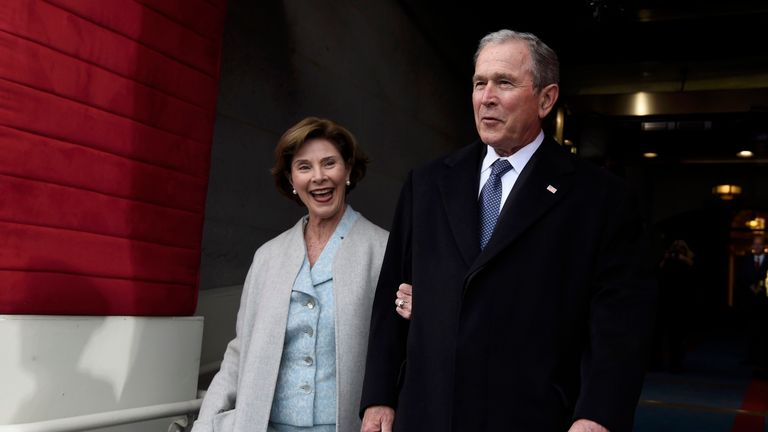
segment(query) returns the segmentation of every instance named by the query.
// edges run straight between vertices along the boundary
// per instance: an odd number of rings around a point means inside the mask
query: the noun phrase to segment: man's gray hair
[[[474,63],[476,64],[479,54],[487,45],[504,43],[510,41],[522,41],[527,43],[531,59],[531,72],[533,79],[533,86],[535,91],[539,91],[548,85],[559,83],[559,61],[556,53],[536,36],[532,33],[518,32],[506,29],[490,33],[481,39],[474,57]]]

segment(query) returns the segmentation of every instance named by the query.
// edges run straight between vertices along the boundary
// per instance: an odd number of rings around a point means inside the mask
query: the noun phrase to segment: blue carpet
[[[640,432],[732,432],[737,411],[741,408],[745,393],[752,379],[751,369],[743,364],[745,342],[739,338],[737,331],[731,333],[708,335],[697,340],[693,349],[687,353],[679,371],[672,373],[661,371],[652,371],[647,374],[636,415],[634,432]],[[768,432],[768,422],[764,421],[766,425],[764,432]]]
[[[643,406],[639,406],[636,414],[635,431],[660,432],[677,432],[686,431],[709,432],[727,432],[731,431],[734,421],[735,415],[714,413],[698,412],[683,409]]]

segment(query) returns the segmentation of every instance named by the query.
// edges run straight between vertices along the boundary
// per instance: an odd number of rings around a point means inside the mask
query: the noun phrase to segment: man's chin
[[[498,135],[489,133],[480,133],[479,135],[482,142],[494,148],[501,143]]]

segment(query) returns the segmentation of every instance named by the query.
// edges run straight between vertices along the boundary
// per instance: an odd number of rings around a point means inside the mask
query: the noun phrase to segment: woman
[[[367,160],[349,131],[332,121],[309,117],[284,132],[275,149],[275,165],[271,171],[280,192],[307,208],[308,213],[290,229],[266,243],[257,250],[245,281],[236,326],[236,337],[229,343],[220,369],[209,387],[192,432],[218,431],[251,432],[275,431],[356,432],[360,430],[358,412],[372,300],[387,240],[387,232],[368,221],[346,203],[346,196],[364,176]]]

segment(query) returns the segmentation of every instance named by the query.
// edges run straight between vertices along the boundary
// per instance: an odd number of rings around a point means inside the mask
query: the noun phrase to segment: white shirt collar
[[[536,138],[530,143],[521,148],[513,154],[507,157],[503,157],[498,155],[493,147],[487,145],[487,152],[481,166],[481,172],[487,170],[499,158],[508,160],[516,173],[520,173],[543,141],[544,137],[543,131],[540,131]]]

